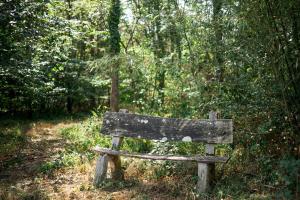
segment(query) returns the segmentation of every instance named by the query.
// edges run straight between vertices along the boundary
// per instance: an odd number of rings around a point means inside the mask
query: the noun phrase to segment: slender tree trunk
[[[161,10],[161,6],[158,0],[153,6],[154,6],[154,11],[157,17],[156,16],[155,23],[155,33],[154,38],[155,36],[154,43],[155,43],[154,48],[155,48],[154,52],[155,56],[157,59],[156,64],[157,70],[157,74],[156,78],[158,82],[158,86],[157,89],[158,93],[158,97],[160,101],[160,105],[164,106],[164,97],[165,77],[165,72],[166,72],[162,63],[161,60],[165,55],[165,47],[162,34],[161,31],[161,19],[160,14]]]
[[[216,78],[219,82],[223,82],[224,76],[223,78],[224,72],[224,59],[222,53],[223,55],[223,44],[222,39],[223,35],[222,24],[222,0],[213,0],[213,22],[215,37],[215,54],[216,74]]]
[[[110,53],[112,57],[116,57],[113,63],[111,73],[112,71],[111,78],[111,88],[110,101],[110,105],[111,111],[116,112],[118,112],[119,108],[119,58],[118,58],[120,51],[120,40],[119,25],[121,13],[120,2],[120,0],[111,0],[111,5],[110,12],[108,20],[110,37]]]
[[[73,100],[71,90],[71,83],[70,85],[69,80],[64,80],[66,84],[67,92],[67,97],[66,102],[67,100],[66,104],[67,110],[68,113],[72,113],[73,109]],[[67,0],[67,10],[66,12],[67,16],[67,20],[70,21],[71,19],[71,15],[72,7],[71,0]],[[69,32],[68,30],[67,34],[70,38],[71,37],[71,33],[69,28]],[[64,73],[66,73],[66,68],[64,68]]]
[[[119,84],[118,65],[117,63],[112,67],[114,68],[112,72],[111,79],[111,86],[110,101],[110,105],[111,111],[116,112],[118,112],[119,108],[119,92],[118,88]]]

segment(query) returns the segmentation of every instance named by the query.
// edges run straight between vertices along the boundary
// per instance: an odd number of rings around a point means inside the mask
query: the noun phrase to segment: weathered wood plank
[[[106,178],[107,173],[108,159],[108,155],[100,155],[96,163],[95,177],[94,180],[94,186],[98,187]]]
[[[215,180],[215,163],[206,163],[202,165],[199,166],[200,163],[198,163],[198,168],[198,173],[202,173],[201,171],[203,168],[207,174],[208,172],[208,174],[204,176],[206,176],[205,180],[207,182],[201,186],[203,186],[205,185],[206,188],[205,189],[206,192],[213,188]],[[215,149],[213,144],[206,144],[205,147],[205,152],[206,156],[215,156],[215,152],[214,149]],[[205,165],[207,166],[204,167],[204,165]],[[206,169],[204,169],[205,167]],[[200,179],[199,181],[201,181]]]
[[[205,145],[205,151],[206,155],[213,155],[215,154],[214,150],[215,152],[215,147],[214,149],[215,145],[213,144],[209,143]],[[215,123],[215,122],[217,119],[217,113],[212,111],[209,113],[209,121],[210,119],[211,123]]]
[[[141,138],[159,140],[196,141],[200,141],[210,143],[232,143],[233,139],[233,134],[232,119],[207,120],[193,120],[169,118],[164,118],[149,116],[128,113],[106,112],[104,116],[102,128],[101,133],[109,135],[116,135],[121,136]]]
[[[198,173],[197,190],[199,192],[207,192],[212,189],[213,185],[213,183],[215,175],[215,168],[212,168],[212,164],[210,163],[198,163]]]
[[[197,186],[197,190],[199,193],[204,192],[206,192],[207,191],[209,186],[208,179],[209,179],[208,174],[208,165],[204,163],[198,163],[198,177]]]
[[[198,177],[197,188],[198,192],[208,192],[213,186],[213,185],[215,178],[215,163],[198,163]],[[214,156],[215,154],[215,145],[209,143],[205,145],[205,152],[206,156]],[[217,113],[212,111],[209,114],[209,119],[213,124],[217,119]]]
[[[209,163],[222,162],[226,162],[228,158],[226,157],[206,156],[194,156],[166,155],[143,154],[134,153],[130,153],[126,151],[118,151],[110,149],[105,148],[95,147],[93,150],[99,153],[103,154],[112,155],[116,155],[130,157],[145,159],[160,160],[164,160],[183,161],[195,161],[199,163]]]

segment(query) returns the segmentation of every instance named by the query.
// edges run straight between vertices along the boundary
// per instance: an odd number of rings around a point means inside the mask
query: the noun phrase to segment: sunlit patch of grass
[[[49,161],[45,163],[40,166],[40,172],[43,173],[47,174],[51,173],[55,170],[65,167],[71,167],[77,165],[81,163],[81,159],[79,154],[75,152],[70,153],[62,152],[64,153],[60,153],[58,158],[54,159],[56,160]]]
[[[44,173],[50,173],[57,169],[66,167],[75,166],[87,162],[91,161],[95,157],[95,153],[91,149],[97,145],[104,147],[110,147],[111,143],[111,137],[106,137],[100,136],[99,132],[100,128],[99,125],[100,123],[99,118],[94,117],[90,117],[90,118],[82,122],[69,127],[62,128],[60,131],[60,135],[67,141],[62,152],[56,155],[56,159],[48,162],[42,165],[40,171]]]
[[[85,153],[91,150],[91,148],[97,145],[104,147],[110,147],[111,143],[111,138],[109,137],[100,136],[99,132],[100,128],[99,123],[100,123],[99,119],[95,118],[96,117],[91,117],[91,118],[79,124],[77,124],[71,127],[61,129],[61,136],[68,141],[68,144],[66,148],[72,151],[76,151],[81,153]]]

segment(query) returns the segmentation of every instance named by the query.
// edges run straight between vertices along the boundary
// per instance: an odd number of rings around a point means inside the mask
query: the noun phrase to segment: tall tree
[[[157,69],[157,74],[158,88],[157,86],[158,93],[158,97],[160,101],[160,104],[163,105],[164,103],[164,98],[165,76],[166,70],[165,70],[161,60],[164,58],[165,54],[166,54],[165,49],[164,39],[162,33],[162,25],[161,14],[162,10],[161,6],[160,1],[156,1],[153,6],[154,10],[153,11],[155,15],[155,22],[154,28],[155,26],[154,44],[154,54],[157,59],[156,63]]]
[[[118,112],[119,108],[119,65],[120,43],[121,40],[120,37],[119,27],[121,12],[120,4],[120,0],[112,0],[111,3],[110,12],[108,20],[110,39],[109,38],[110,48],[110,52],[111,56],[115,58],[112,66],[111,75],[111,88],[110,101],[110,105],[111,111]]]
[[[223,38],[222,21],[222,0],[213,0],[213,18],[214,38],[215,42],[214,53],[216,69],[216,79],[220,82],[222,82],[224,77],[223,78],[224,64],[223,51],[222,36]]]
[[[72,113],[73,107],[73,100],[71,92],[71,85],[69,81],[65,81],[66,85],[67,93],[67,109],[68,113]],[[69,22],[72,18],[71,16],[72,8],[72,4],[71,0],[67,0],[67,10],[66,8],[67,19]],[[69,30],[67,32],[68,37],[71,37],[71,32],[69,27]],[[66,70],[66,68],[63,69]]]

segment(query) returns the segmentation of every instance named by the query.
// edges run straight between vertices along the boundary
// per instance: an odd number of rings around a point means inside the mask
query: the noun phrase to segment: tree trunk
[[[111,111],[118,112],[119,108],[119,60],[118,56],[120,52],[120,40],[119,25],[121,13],[120,4],[120,0],[112,0],[111,3],[110,12],[108,20],[109,29],[110,37],[110,50],[111,56],[116,58],[113,65],[112,64],[111,84],[110,105]]]
[[[157,2],[153,5],[154,7],[154,11],[156,16],[157,16],[155,20],[155,33],[154,38],[155,36],[154,43],[154,54],[157,59],[156,63],[157,71],[158,71],[157,74],[156,78],[158,82],[157,93],[158,91],[158,98],[160,101],[159,103],[162,107],[164,104],[164,97],[165,77],[165,70],[161,60],[165,55],[165,47],[162,34],[161,31],[161,19],[160,14],[161,10],[161,6],[159,2]]]
[[[111,78],[111,86],[110,101],[110,105],[111,111],[116,112],[118,112],[119,108],[119,89],[118,91],[119,82],[118,67],[119,69],[118,63],[115,63],[113,66],[113,68]]]
[[[223,44],[222,39],[223,35],[222,24],[222,0],[213,0],[213,24],[215,36],[215,58],[216,72],[215,77],[216,75],[216,80],[220,81],[218,82],[223,82],[224,76],[223,78],[224,72],[224,59],[222,53],[223,55]]]

